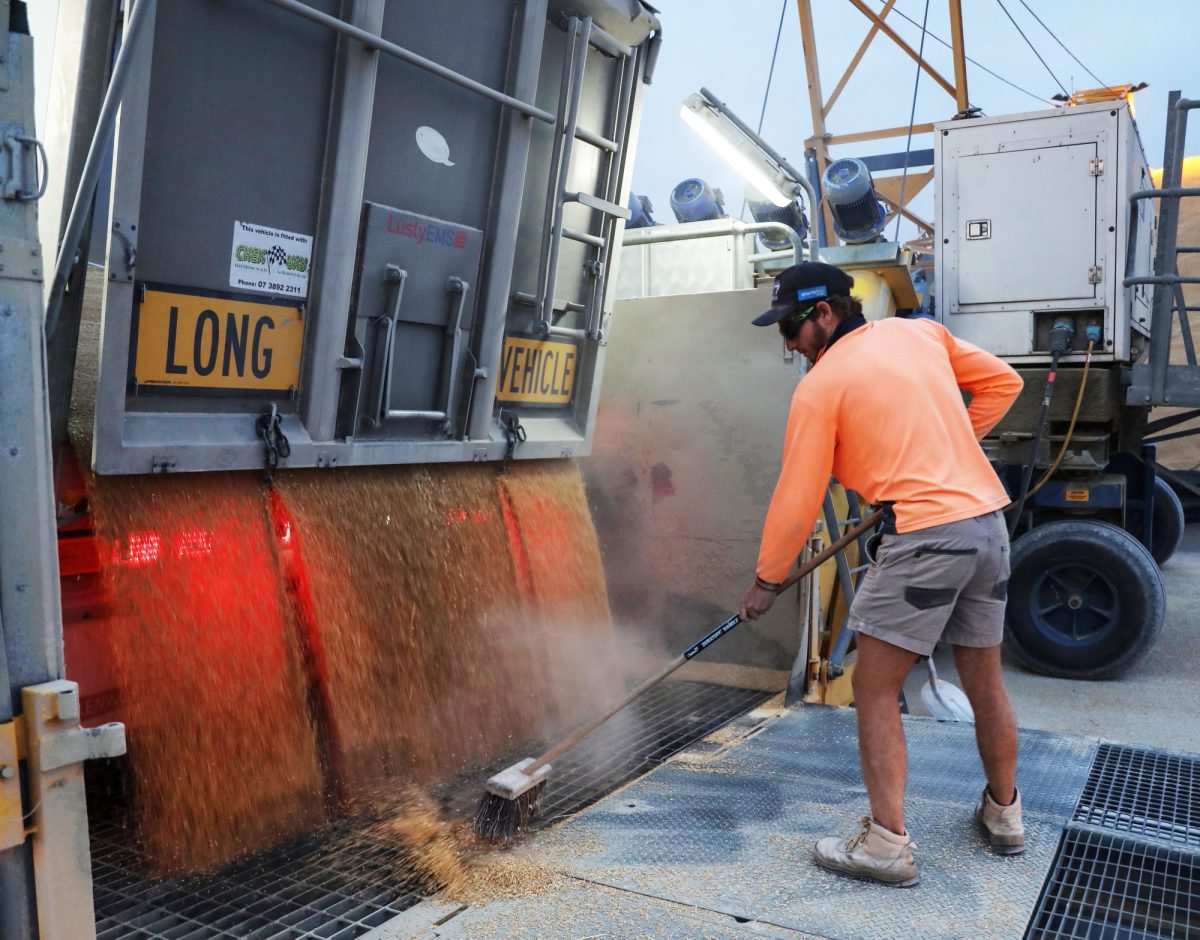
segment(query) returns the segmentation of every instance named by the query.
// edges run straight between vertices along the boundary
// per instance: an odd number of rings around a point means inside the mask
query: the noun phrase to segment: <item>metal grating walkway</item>
[[[1074,816],[1074,821],[1200,848],[1200,759],[1109,744],[1101,744]]]
[[[560,889],[471,905],[421,905],[408,912],[392,933],[382,930],[378,938],[418,936],[425,940],[532,940],[547,937],[750,937],[874,940],[885,937],[1002,938],[1022,936],[1092,764],[1096,740],[1037,732],[1021,732],[1021,780],[1030,844],[1022,857],[998,857],[986,847],[971,818],[983,781],[972,726],[906,716],[910,779],[907,815],[917,843],[923,881],[913,890],[899,891],[846,879],[812,866],[813,842],[828,834],[849,835],[868,804],[858,764],[854,711],[808,705],[787,711],[763,710],[753,727],[744,723],[687,752],[531,842],[523,856],[564,876]]]
[[[1025,935],[1038,940],[1069,938],[1200,938],[1200,758],[1104,743],[1098,749],[1072,819],[1062,837],[1054,862]]]
[[[371,831],[375,818],[358,818],[235,863],[213,874],[154,881],[139,875],[146,867],[137,846],[135,829],[111,811],[107,818],[93,812],[91,834],[95,903],[99,940],[205,940],[219,938],[354,940],[410,908],[424,897],[424,890],[396,875],[403,870],[403,851],[396,842]],[[540,827],[570,816],[764,701],[766,693],[692,682],[671,682],[660,686],[630,708],[627,717],[610,723],[557,762],[537,816]],[[448,813],[472,817],[481,793],[482,774],[460,782],[459,790],[447,798]]]
[[[1200,938],[1200,858],[1195,854],[1088,829],[1068,828],[1026,936],[1040,940],[1131,938]]]

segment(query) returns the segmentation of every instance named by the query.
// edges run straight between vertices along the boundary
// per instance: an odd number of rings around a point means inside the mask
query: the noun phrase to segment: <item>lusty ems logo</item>
[[[387,233],[412,239],[419,244],[436,244],[460,250],[466,247],[467,233],[453,226],[418,222],[389,214],[387,224]]]

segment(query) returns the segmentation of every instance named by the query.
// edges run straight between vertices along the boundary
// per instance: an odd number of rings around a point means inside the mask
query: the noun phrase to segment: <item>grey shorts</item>
[[[850,624],[856,631],[921,655],[930,655],[939,639],[966,647],[989,647],[1001,644],[1009,573],[1009,542],[1003,516],[997,511],[982,516],[907,533],[885,535],[851,605]]]

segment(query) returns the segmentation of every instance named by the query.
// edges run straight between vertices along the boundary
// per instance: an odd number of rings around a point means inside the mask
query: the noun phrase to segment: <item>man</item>
[[[940,637],[953,645],[957,670],[976,717],[977,743],[987,779],[976,818],[995,851],[1012,855],[1025,847],[1016,782],[1016,725],[1001,675],[1000,654],[1009,563],[1008,537],[1001,513],[1009,498],[977,443],[1005,413],[1023,386],[1019,376],[1001,360],[955,337],[932,320],[887,319],[867,323],[852,292],[853,278],[831,265],[809,262],[792,266],[775,279],[772,307],[753,321],[758,326],[777,324],[789,350],[801,352],[813,366],[792,395],[781,472],[765,521],[755,579],[741,601],[741,617],[753,620],[767,612],[813,527],[830,476],[886,510],[882,541],[850,609],[850,622],[857,635],[857,657],[853,680],[861,766],[872,810],[851,838],[824,838],[815,845],[815,862],[834,871],[895,886],[916,885],[918,873],[904,819],[906,752],[898,701],[903,681],[918,657],[930,655]],[[973,397],[965,408],[961,389]]]

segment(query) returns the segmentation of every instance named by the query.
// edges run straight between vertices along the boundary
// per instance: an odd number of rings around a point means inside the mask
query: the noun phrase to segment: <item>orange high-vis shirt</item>
[[[1010,499],[977,442],[1002,418],[1022,388],[1022,380],[1010,366],[976,346],[955,338],[944,326],[928,319],[890,319],[869,322],[830,345],[793,392],[780,475],[765,521],[756,574],[765,581],[780,582],[788,575],[812,529],[831,474],[870,503],[893,502],[897,532],[908,532],[977,516],[1006,506]],[[973,396],[969,406],[964,406],[961,388]]]

